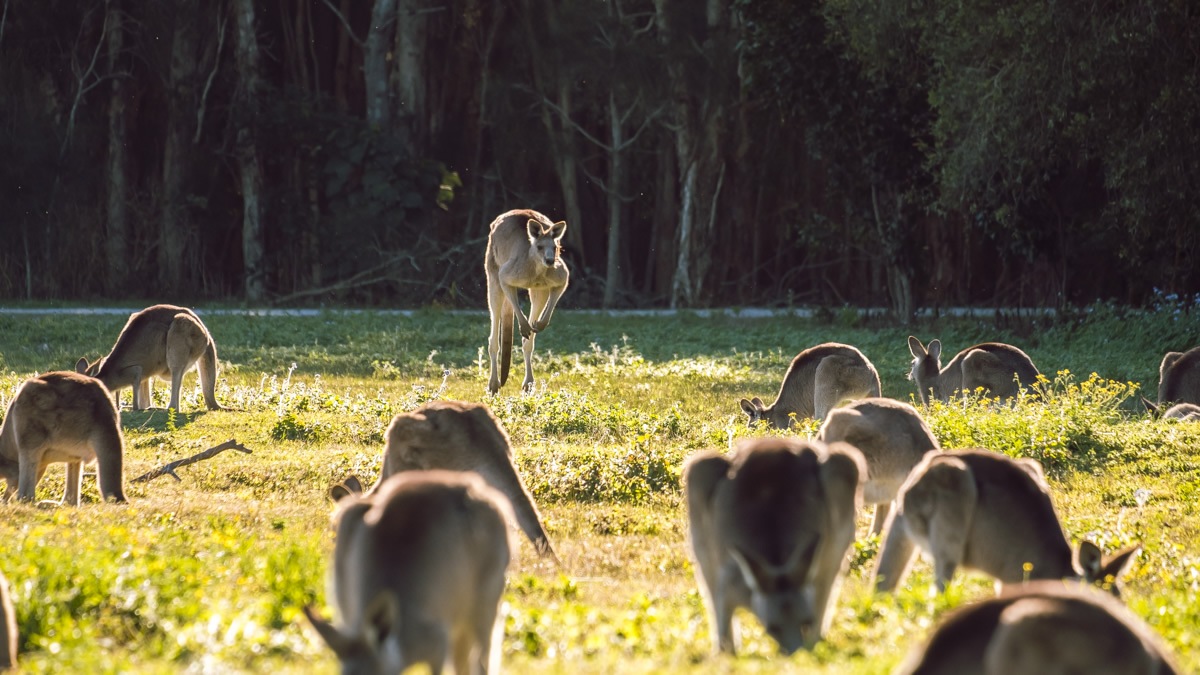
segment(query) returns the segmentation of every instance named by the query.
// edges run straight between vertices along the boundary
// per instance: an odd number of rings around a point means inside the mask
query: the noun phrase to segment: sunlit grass
[[[378,474],[384,432],[393,415],[438,397],[487,402],[510,431],[517,464],[542,511],[563,568],[539,559],[524,539],[509,573],[503,659],[508,672],[890,672],[950,608],[993,592],[986,578],[960,574],[945,596],[931,596],[929,568],[920,564],[896,596],[875,596],[868,587],[877,541],[858,541],[830,635],[815,651],[782,658],[751,615],[741,614],[742,654],[736,658],[711,656],[707,621],[685,549],[686,529],[679,480],[682,461],[698,448],[729,449],[738,439],[768,432],[748,429],[736,399],[758,395],[770,402],[793,355],[821,341],[843,341],[859,347],[879,368],[885,395],[911,401],[906,336],[940,337],[950,353],[981,340],[1020,344],[1048,376],[1041,397],[1006,406],[978,400],[935,405],[927,411],[930,424],[946,447],[979,445],[1044,462],[1068,537],[1094,539],[1108,551],[1137,540],[1144,546],[1126,581],[1126,601],[1164,636],[1189,671],[1200,669],[1200,426],[1142,417],[1136,394],[1154,390],[1161,352],[1200,343],[1200,322],[1190,315],[1160,327],[1154,315],[1131,323],[1115,317],[1001,331],[975,321],[902,328],[836,319],[832,323],[791,319],[612,318],[559,313],[537,344],[534,393],[518,393],[523,366],[517,349],[512,378],[498,396],[487,396],[486,319],[429,312],[410,318],[369,315],[275,318],[223,316],[206,317],[223,365],[217,396],[232,412],[206,412],[193,373],[186,378],[182,414],[167,414],[168,385],[157,384],[151,412],[123,411],[127,479],[235,436],[254,454],[227,453],[180,470],[182,484],[168,477],[127,487],[130,506],[98,505],[94,479],[85,480],[85,505],[77,510],[0,505],[0,567],[13,585],[25,672],[335,672],[335,662],[297,614],[305,603],[325,604],[325,576],[332,546],[328,484],[353,472],[370,484]],[[69,368],[80,354],[95,357],[109,349],[125,318],[0,316],[0,405],[32,372]],[[55,467],[42,483],[38,498],[61,498],[62,470]],[[1104,332],[1122,337],[1121,350],[1105,348]],[[807,420],[791,434],[811,434],[816,424]]]

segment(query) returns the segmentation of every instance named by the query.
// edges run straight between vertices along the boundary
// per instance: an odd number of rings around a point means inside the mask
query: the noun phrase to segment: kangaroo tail
[[[500,333],[500,385],[503,386],[507,380],[510,368],[514,338],[513,330],[515,318],[514,307],[505,299],[501,310]]]
[[[210,336],[204,351],[200,359],[199,374],[203,393],[208,409],[213,410],[223,409],[215,400],[215,387],[217,372],[217,357],[214,343]]]

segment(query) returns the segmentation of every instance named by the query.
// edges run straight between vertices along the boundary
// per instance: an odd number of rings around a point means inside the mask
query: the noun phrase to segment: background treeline
[[[1192,264],[1200,238],[1200,6],[1189,0],[1108,2],[862,0],[0,0],[0,298],[244,299],[249,302],[483,306],[482,250],[489,220],[508,208],[531,207],[568,222],[569,306],[845,303],[911,308],[962,304],[1059,305],[1103,298],[1139,305],[1157,295],[1200,291],[1200,274]]]

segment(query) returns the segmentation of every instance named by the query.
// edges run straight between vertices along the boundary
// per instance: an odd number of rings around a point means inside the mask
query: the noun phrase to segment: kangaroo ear
[[[1116,583],[1119,578],[1124,575],[1127,569],[1140,550],[1141,544],[1137,543],[1122,550],[1105,560],[1099,571],[1097,581],[1112,584],[1112,591],[1116,594]]]
[[[1084,540],[1079,545],[1076,554],[1076,559],[1085,579],[1091,582],[1099,580],[1101,567],[1103,556],[1101,551],[1098,546],[1090,541]]]
[[[760,398],[756,396],[751,399],[751,403],[760,411],[765,410],[765,406],[764,402]]]
[[[1159,407],[1142,395],[1141,399],[1146,410],[1153,418],[1159,418],[1161,413]]]
[[[80,374],[86,374],[89,365],[85,357],[80,357],[75,365],[75,371]]]
[[[928,345],[927,352],[931,358],[935,360],[939,359],[942,348],[942,346],[939,339],[933,339]]]
[[[564,234],[567,225],[566,221],[560,221],[553,224],[550,229],[551,236],[556,240],[561,240]]]
[[[328,495],[332,501],[336,503],[345,498],[349,497],[354,493],[343,483],[337,483],[330,487]]]
[[[340,656],[349,652],[353,647],[354,641],[318,615],[316,610],[310,604],[302,609],[311,624],[323,640],[336,655]]]
[[[399,628],[399,609],[397,599],[391,591],[383,590],[369,604],[365,613],[365,622],[368,627],[368,641],[375,646],[382,644],[387,638],[391,634]]]
[[[530,240],[534,240],[541,234],[543,225],[541,222],[535,219],[529,219],[527,223],[527,234]]]
[[[355,475],[349,475],[342,483],[342,485],[352,492],[361,494],[365,491],[361,482]]]
[[[920,358],[926,355],[926,351],[921,341],[914,336],[908,336],[908,343],[910,352],[914,358]]]
[[[739,402],[741,408],[745,413],[749,415],[754,416],[758,409],[752,404],[752,402],[742,397]]]

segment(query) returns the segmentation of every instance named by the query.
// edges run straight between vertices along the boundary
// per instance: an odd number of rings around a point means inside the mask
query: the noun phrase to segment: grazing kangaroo
[[[860,478],[867,471],[861,454],[851,446],[780,438],[762,438],[741,442],[731,458],[711,452],[701,452],[687,460],[683,472],[689,523],[689,542],[696,578],[707,608],[714,650],[734,653],[738,645],[733,614],[738,607],[750,608],[785,654],[789,654],[801,647],[811,648],[828,628],[840,580],[847,564],[847,551],[854,540],[855,512],[861,501]]]
[[[339,501],[331,585],[341,627],[332,626],[308,606],[304,614],[342,663],[342,673],[394,674],[424,662],[436,674],[449,664],[458,675],[497,671],[502,624],[497,613],[512,549],[507,526],[508,503],[501,494],[470,473],[443,471],[407,472],[384,480],[372,494]]]
[[[909,379],[915,381],[923,404],[929,405],[931,398],[946,402],[959,392],[968,393],[982,387],[990,397],[1007,398],[1016,397],[1020,387],[1029,387],[1037,381],[1039,372],[1027,355],[1015,346],[999,343],[984,343],[972,346],[960,352],[942,369],[940,360],[941,344],[936,338],[930,342],[927,348],[916,338],[911,335],[908,339],[910,351],[914,358]]]
[[[138,410],[149,408],[153,377],[171,380],[170,408],[178,411],[182,377],[198,361],[201,386],[208,410],[222,409],[215,399],[217,360],[215,345],[207,329],[197,316],[189,309],[170,305],[155,305],[131,315],[109,354],[89,364],[85,358],[80,358],[76,365],[76,371],[100,379],[113,394],[126,387],[133,388],[133,409]]]
[[[545,216],[533,210],[513,210],[501,214],[491,223],[485,259],[491,327],[489,339],[490,375],[488,390],[495,394],[507,380],[511,360],[514,314],[520,330],[526,373],[521,389],[529,390],[533,385],[532,362],[535,333],[545,330],[557,303],[568,285],[569,270],[560,256],[560,243],[566,228],[565,220],[554,224]],[[521,310],[518,297],[518,289],[528,289],[530,301],[530,313],[528,319]]]
[[[852,346],[835,343],[824,343],[805,350],[794,358],[784,378],[775,402],[767,407],[759,397],[740,400],[741,409],[748,414],[751,429],[760,420],[765,420],[771,428],[786,429],[790,426],[790,415],[794,413],[797,420],[811,418],[824,419],[829,411],[846,400],[880,396],[880,381],[876,369],[860,351]]]
[[[1157,405],[1143,397],[1143,402],[1151,415],[1157,415],[1163,406],[1171,404],[1193,404],[1193,408],[1170,409],[1163,417],[1175,417],[1189,420],[1188,415],[1200,411],[1195,405],[1200,403],[1200,346],[1184,352],[1167,352],[1161,363]]]
[[[875,585],[878,591],[893,591],[906,576],[917,546],[933,555],[937,589],[942,593],[959,566],[987,573],[1003,585],[1038,579],[1082,578],[1090,582],[1107,584],[1114,594],[1118,592],[1116,582],[1140,546],[1135,544],[1105,560],[1097,545],[1083,540],[1074,556],[1056,514],[1040,464],[1031,458],[1017,459],[981,448],[930,453],[915,467],[897,495],[897,505],[888,522],[876,572]]]
[[[1059,581],[1041,581],[1019,585],[999,596],[957,609],[944,620],[927,643],[912,653],[895,675],[1057,675],[1067,673],[1166,675],[1181,672],[1151,629],[1112,597],[1093,589]]]
[[[123,490],[123,441],[117,408],[104,385],[97,379],[71,372],[52,372],[26,379],[10,402],[0,430],[0,476],[6,480],[5,501],[16,491],[19,501],[32,502],[37,487],[49,463],[67,462],[64,503],[79,506],[83,464],[96,460],[98,487],[104,499],[124,503],[126,499]]]
[[[881,534],[893,501],[912,468],[922,461],[927,452],[941,448],[928,425],[911,405],[887,398],[864,398],[830,412],[817,435],[818,440],[826,443],[845,442],[855,447],[863,454],[867,467],[863,488],[863,503],[876,506],[870,532]]]
[[[538,510],[515,468],[508,436],[500,423],[486,405],[459,401],[435,400],[426,403],[411,412],[395,415],[388,429],[380,479],[370,494],[376,493],[388,478],[400,472],[437,469],[475,472],[507,498],[512,505],[517,523],[542,555],[558,561],[542,525]],[[361,483],[353,476],[342,483],[331,487],[330,494],[335,500],[361,490]]]
[[[18,633],[15,610],[13,605],[9,583],[4,575],[0,574],[0,671],[17,667],[17,655]]]

